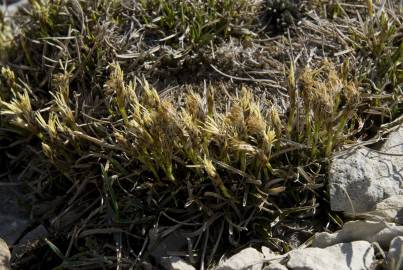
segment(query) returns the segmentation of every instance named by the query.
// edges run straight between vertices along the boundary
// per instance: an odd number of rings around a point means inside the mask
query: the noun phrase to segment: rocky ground
[[[351,221],[345,223],[342,229],[334,233],[316,233],[312,239],[301,247],[282,255],[274,254],[267,246],[259,250],[249,247],[232,256],[222,258],[221,262],[213,269],[218,270],[237,270],[241,269],[262,270],[345,270],[380,269],[403,270],[403,132],[403,127],[396,126],[385,142],[377,149],[370,147],[362,146],[351,149],[346,153],[337,154],[333,161],[330,173],[331,205],[335,211],[342,211],[351,216]],[[166,269],[189,270],[194,268],[178,257],[172,256],[167,252],[164,257],[161,253],[156,253],[164,263]],[[177,239],[169,239],[164,243],[167,247],[176,248],[172,241],[176,243]]]
[[[342,229],[334,233],[323,232],[315,234],[313,238],[302,246],[283,255],[274,254],[268,247],[262,247],[260,251],[250,247],[242,250],[234,255],[222,258],[221,262],[213,269],[218,270],[237,270],[241,269],[260,270],[345,270],[384,269],[399,270],[403,269],[403,144],[403,127],[396,126],[387,139],[380,148],[376,149],[372,147],[362,146],[351,149],[346,153],[337,154],[333,161],[330,174],[331,200],[331,207],[337,211],[342,211],[351,216],[351,221],[345,223]],[[164,244],[167,249],[165,254],[156,253],[167,269],[187,270],[196,269],[179,258],[174,256],[170,256],[168,250],[178,248],[175,244],[178,238],[168,239]]]
[[[236,253],[223,254],[220,261],[208,267],[215,270],[323,270],[350,270],[373,269],[403,270],[403,115],[382,127],[383,133],[376,135],[373,139],[356,143],[350,147],[346,146],[332,155],[327,177],[331,210],[341,214],[348,219],[340,230],[317,232],[305,242],[283,254],[279,254],[266,245],[260,248],[248,247],[239,248]],[[46,226],[37,220],[33,215],[43,216],[45,212],[51,212],[52,207],[60,207],[57,203],[57,199],[52,201],[53,205],[38,205],[27,211],[26,205],[31,199],[24,197],[24,185],[19,180],[19,175],[5,175],[16,180],[0,182],[0,270],[10,270],[11,261],[18,259],[21,254],[27,254],[26,250],[45,240],[50,235]],[[161,241],[153,241],[151,230],[147,250],[159,267],[169,270],[189,270],[196,269],[191,263],[193,258],[184,259],[183,252],[189,244],[188,233],[177,230]],[[66,211],[53,219],[48,217],[53,227],[57,227],[57,222],[66,223],[80,217],[79,213],[70,212]],[[4,14],[11,15],[24,1],[4,1],[0,2]],[[150,264],[143,263],[143,269],[157,269]],[[69,213],[63,221],[57,219],[65,213]],[[104,233],[101,229],[92,233]],[[296,230],[301,230],[296,223]],[[57,255],[63,258],[63,253]]]
[[[313,238],[299,248],[282,255],[275,254],[270,248],[264,247],[260,250],[250,247],[242,250],[231,256],[224,257],[214,270],[238,270],[242,269],[259,270],[302,270],[345,270],[381,269],[399,270],[403,269],[403,141],[403,127],[397,125],[380,148],[376,149],[368,146],[360,146],[343,153],[337,154],[333,161],[330,174],[331,200],[331,207],[337,211],[342,211],[351,216],[351,221],[345,223],[342,229],[334,233],[323,232],[315,234]],[[3,187],[2,198],[7,198],[0,206],[0,235],[5,241],[0,239],[0,269],[7,270],[11,256],[7,244],[17,247],[26,245],[46,236],[46,230],[42,228],[36,228],[27,233],[29,218],[16,203],[9,197],[17,198],[13,192],[16,187]],[[187,240],[183,235],[177,233],[156,246],[152,252],[153,256],[168,270],[190,270],[195,268],[179,257],[171,255],[182,249]]]

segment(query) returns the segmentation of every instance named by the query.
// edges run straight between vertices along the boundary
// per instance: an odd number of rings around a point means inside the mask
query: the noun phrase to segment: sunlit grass
[[[65,252],[54,240],[46,242],[65,265],[86,264],[130,265],[149,260],[146,248],[152,237],[162,237],[181,228],[188,233],[191,253],[195,262],[212,262],[228,243],[235,247],[250,243],[270,245],[281,253],[290,250],[290,244],[278,237],[278,228],[290,221],[316,218],[337,228],[343,219],[328,210],[326,176],[328,161],[334,152],[371,135],[370,128],[379,131],[382,123],[392,120],[402,112],[402,71],[401,16],[370,1],[358,19],[348,23],[342,30],[341,45],[349,47],[346,54],[331,50],[333,45],[305,49],[304,41],[295,40],[301,11],[288,1],[264,1],[258,2],[225,0],[197,1],[156,0],[139,2],[131,7],[124,1],[55,1],[33,0],[31,9],[22,12],[18,32],[9,27],[0,36],[0,52],[7,52],[7,57],[0,57],[0,147],[4,148],[8,171],[18,171],[24,166],[22,176],[41,202],[56,193],[67,203],[50,213],[52,226],[61,226],[65,212],[71,214],[63,233],[72,243]],[[244,56],[241,64],[231,57],[217,60],[217,48],[234,43]],[[338,23],[347,19],[349,6],[340,4],[341,11],[330,19]],[[204,71],[194,83],[180,84],[172,76],[195,78],[197,69]],[[236,77],[217,62],[221,61],[235,62]],[[333,36],[327,30],[316,34],[319,41]],[[130,249],[134,252],[117,256],[112,250]],[[268,18],[274,19],[279,27],[268,27]],[[312,24],[318,19],[311,14],[305,19]],[[263,70],[243,69],[250,63]],[[319,8],[327,1],[316,1]],[[293,43],[303,49],[294,51]]]

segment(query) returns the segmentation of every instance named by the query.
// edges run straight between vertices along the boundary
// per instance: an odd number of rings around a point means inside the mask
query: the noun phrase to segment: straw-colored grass
[[[9,20],[1,17],[0,28],[9,30],[0,33],[1,71],[0,92],[0,156],[9,176],[19,173],[32,197],[30,203],[43,207],[32,207],[33,216],[40,222],[45,223],[52,234],[36,252],[54,256],[54,264],[67,268],[136,267],[150,261],[147,245],[177,230],[183,230],[188,237],[187,259],[201,268],[209,266],[231,245],[235,248],[248,244],[267,245],[283,253],[294,246],[283,233],[298,221],[317,220],[301,230],[295,230],[301,243],[318,230],[337,228],[343,222],[340,216],[328,210],[326,168],[332,154],[349,144],[383,134],[382,124],[394,120],[402,111],[402,65],[401,14],[389,1],[383,6],[370,2],[329,4],[325,1],[299,1],[303,8],[299,9],[289,1],[175,1],[56,1],[32,0],[29,8],[19,14],[12,31]],[[16,266],[23,267],[22,262],[15,261]]]

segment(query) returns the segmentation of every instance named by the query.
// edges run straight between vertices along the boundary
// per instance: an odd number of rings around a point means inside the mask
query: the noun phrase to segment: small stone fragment
[[[323,249],[317,248],[313,248],[299,249],[289,252],[289,260],[287,263],[287,267],[292,270],[324,270],[322,269],[331,270],[355,270],[370,269],[371,264],[374,262],[374,250],[371,244],[365,241],[357,241],[355,242],[337,244]]]
[[[270,260],[275,258],[279,256],[280,255],[276,255],[270,248],[263,246],[262,246],[261,250],[264,256],[265,260]]]
[[[323,232],[315,234],[312,244],[313,247],[319,247],[321,248],[328,247],[335,244],[348,242],[355,241],[364,240],[370,242],[370,243],[377,242],[384,248],[388,248],[390,242],[394,237],[399,236],[403,236],[403,226],[396,226],[392,223],[379,222],[365,221],[352,221],[345,223],[342,229],[334,233]]]
[[[241,270],[239,269],[246,270],[261,270],[263,266],[264,255],[255,249],[250,247],[245,249],[225,260],[216,267],[215,270]]]
[[[383,145],[381,149],[384,152],[395,154],[399,154],[403,153],[403,125],[401,125],[399,129],[396,131],[389,134],[388,138],[384,144]]]
[[[173,256],[169,257],[162,260],[161,265],[167,270],[195,270],[195,268],[184,260],[179,257]]]
[[[10,270],[10,261],[11,255],[8,247],[6,242],[2,239],[0,237],[0,270]]]
[[[376,218],[390,222],[395,222],[399,224],[403,225],[403,195],[394,195],[377,204],[376,207],[375,211],[371,212],[371,216],[372,215]]]

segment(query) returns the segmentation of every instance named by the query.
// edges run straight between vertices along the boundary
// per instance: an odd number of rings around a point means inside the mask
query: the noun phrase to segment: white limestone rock
[[[388,139],[381,148],[377,151],[364,147],[360,147],[350,153],[347,153],[337,157],[332,162],[329,172],[329,189],[331,209],[335,211],[341,211],[349,213],[364,212],[374,210],[377,203],[385,199],[394,195],[403,195],[403,126],[397,131],[391,133]]]
[[[287,263],[287,267],[291,270],[324,270],[322,269],[331,270],[355,270],[370,269],[371,264],[374,262],[374,250],[371,244],[365,241],[358,241],[354,242],[337,244],[323,249],[319,248],[313,248],[299,249],[289,252],[289,260]]]
[[[0,237],[0,270],[10,270],[10,261],[11,255],[8,247],[6,242],[2,239]]]
[[[370,213],[373,216],[377,219],[383,220],[389,222],[393,222],[398,224],[403,225],[403,195],[394,195],[380,202],[376,205],[376,210]]]
[[[250,247],[245,249],[225,260],[216,267],[215,270],[261,270],[263,266],[264,256],[260,251]]]
[[[195,268],[184,260],[179,257],[173,256],[169,257],[162,260],[161,265],[167,270],[196,270]]]
[[[392,223],[379,222],[367,221],[360,221],[352,221],[345,223],[342,229],[334,233],[323,232],[315,234],[312,244],[313,247],[325,248],[335,244],[348,242],[355,241],[364,240],[370,242],[370,243],[377,242],[384,248],[388,248],[390,242],[394,237],[399,236],[403,236],[403,226],[397,226]]]

